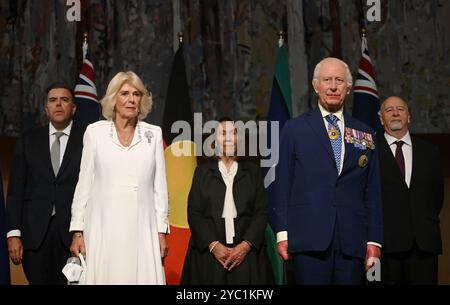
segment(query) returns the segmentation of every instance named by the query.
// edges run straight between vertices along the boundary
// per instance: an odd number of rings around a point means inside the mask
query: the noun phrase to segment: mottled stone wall
[[[388,1],[381,1],[382,5],[381,22],[367,23],[369,49],[374,66],[379,93],[382,99],[391,95],[399,95],[408,100],[412,116],[411,129],[413,133],[450,133],[450,37],[450,1],[442,0],[402,0]],[[355,1],[347,0],[340,0],[341,6],[341,13],[343,57],[349,64],[355,76],[359,60],[360,43],[357,20],[358,20],[357,9],[354,5]]]
[[[103,0],[91,0],[82,2],[85,7],[82,22],[68,22],[66,18],[66,0],[41,0],[37,1],[25,0],[18,1],[0,0],[0,134],[16,136],[23,130],[46,122],[44,107],[45,103],[45,88],[51,82],[62,79],[74,85],[78,75],[81,62],[82,31],[88,28],[89,38],[89,48],[96,75],[99,98],[104,94],[109,80],[118,72],[124,70],[133,70],[141,77],[153,94],[154,100],[154,110],[147,120],[159,123],[161,120],[173,53],[171,46],[173,18],[171,1],[162,0],[129,0],[125,1]]]
[[[287,31],[294,115],[301,113],[318,103],[311,91],[311,74],[316,63],[331,52],[333,45],[329,0],[308,1],[298,0],[275,1],[237,0],[83,0],[84,10],[82,23],[68,23],[65,17],[67,8],[65,0],[0,0],[0,133],[4,135],[18,135],[22,130],[45,122],[44,107],[45,102],[44,89],[49,82],[62,78],[72,82],[76,80],[81,61],[82,32],[88,28],[91,56],[95,67],[99,96],[104,95],[106,84],[117,71],[131,69],[139,74],[152,92],[155,100],[155,108],[148,121],[161,124],[167,85],[175,46],[177,30],[185,32],[185,52],[193,109],[204,113],[205,120],[227,115],[242,119],[265,118],[272,83],[277,43],[276,33],[280,28]],[[369,46],[381,97],[398,94],[409,100],[413,117],[412,131],[418,133],[450,133],[449,75],[450,33],[446,28],[450,25],[450,2],[443,0],[382,0],[382,22],[367,23]],[[340,34],[342,58],[348,62],[355,76],[360,56],[360,29],[361,5],[365,7],[366,0],[340,0]],[[351,96],[346,107],[351,111]]]

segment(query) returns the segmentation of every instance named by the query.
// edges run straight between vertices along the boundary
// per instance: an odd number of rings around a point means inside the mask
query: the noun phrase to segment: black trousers
[[[35,285],[43,285],[56,284],[63,285],[67,284],[67,280],[63,274],[62,270],[67,260],[70,256],[70,252],[63,243],[60,237],[58,230],[55,216],[52,216],[46,235],[42,244],[37,250],[25,250],[23,256],[23,268],[26,276],[30,284]]]
[[[390,254],[383,254],[381,258],[381,274],[382,284],[389,285],[436,285],[438,277],[438,255],[433,253],[428,253],[421,250],[415,244],[413,248],[405,252]]]

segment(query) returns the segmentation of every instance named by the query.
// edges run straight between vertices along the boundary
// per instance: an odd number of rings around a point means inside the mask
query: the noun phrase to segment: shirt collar
[[[320,103],[318,103],[319,109],[323,118],[325,118],[330,114],[331,114],[335,115],[338,119],[338,120],[343,122],[343,107],[342,107],[337,111],[334,113],[332,113],[326,110]]]
[[[410,146],[412,146],[411,136],[410,135],[410,134],[408,130],[407,133],[400,139],[398,139],[394,137],[386,132],[384,134],[385,137],[389,145],[389,146],[393,144],[398,141],[402,141],[406,144]]]
[[[220,160],[218,165],[219,169],[219,170],[223,175],[228,176],[233,176],[236,174],[238,166],[238,163],[235,161],[233,161],[232,165],[229,172],[228,171],[226,166],[222,160]]]
[[[70,134],[73,123],[73,121],[71,121],[69,125],[63,130],[62,129],[63,134],[67,135],[68,137]],[[49,135],[53,135],[58,131],[53,125],[50,121],[49,123]]]

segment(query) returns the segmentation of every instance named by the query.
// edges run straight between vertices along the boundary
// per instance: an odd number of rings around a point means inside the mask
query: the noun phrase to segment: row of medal
[[[366,149],[368,148],[372,150],[375,149],[375,146],[372,135],[368,133],[354,129],[347,127],[345,127],[345,141],[348,143],[354,144],[355,147],[362,149]]]

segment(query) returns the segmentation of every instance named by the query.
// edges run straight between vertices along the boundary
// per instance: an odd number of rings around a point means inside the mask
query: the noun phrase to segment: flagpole
[[[281,48],[284,44],[284,37],[285,35],[284,31],[281,30],[277,32],[278,38],[279,38],[278,41],[279,48]]]
[[[362,28],[361,31],[362,38],[361,36],[362,50],[363,50],[367,48],[367,40],[366,35],[367,31],[366,28]]]
[[[88,33],[84,33],[83,36],[83,44],[82,48],[83,52],[83,61],[86,57],[86,56],[88,49]]]

